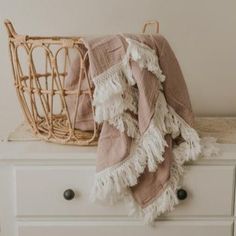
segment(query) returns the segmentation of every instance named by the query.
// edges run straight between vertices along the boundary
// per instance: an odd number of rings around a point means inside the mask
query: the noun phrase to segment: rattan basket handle
[[[147,29],[147,27],[151,27],[149,26],[154,25],[156,30],[155,29],[155,33],[159,33],[159,22],[157,21],[147,21],[144,25],[142,31],[142,33],[145,33]]]
[[[5,26],[7,30],[9,38],[10,37],[16,37],[17,35],[17,34],[10,20],[6,19],[4,22]]]

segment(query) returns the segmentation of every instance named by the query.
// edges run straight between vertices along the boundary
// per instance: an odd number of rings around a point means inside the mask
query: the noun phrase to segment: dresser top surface
[[[0,142],[0,159],[4,158],[5,157],[19,158],[23,158],[26,156],[31,156],[31,158],[39,158],[39,157],[43,158],[44,156],[48,158],[70,158],[74,157],[79,158],[91,158],[96,156],[96,153],[97,147],[93,147],[66,145],[56,144],[43,141],[4,141]]]
[[[34,161],[64,161],[68,162],[73,161],[90,161],[94,162],[96,158],[96,153],[97,147],[89,147],[67,146],[58,144],[48,143],[41,141],[33,141],[31,142],[0,142],[0,162],[29,161],[27,162]],[[219,156],[206,159],[203,158],[196,162],[226,161],[236,162],[236,144],[219,144],[221,150],[221,154]]]
[[[38,140],[36,141],[0,141],[0,162],[9,161],[23,161],[21,160],[30,161],[40,160],[55,161],[78,161],[82,160],[87,161],[94,161],[96,157],[96,153],[97,147],[86,147],[67,145],[55,144]],[[228,161],[236,162],[236,118],[212,118],[204,117],[196,119],[195,127],[198,131],[201,136],[211,136],[215,137],[219,140],[220,144],[221,153],[219,156],[208,159],[203,158],[196,162]]]

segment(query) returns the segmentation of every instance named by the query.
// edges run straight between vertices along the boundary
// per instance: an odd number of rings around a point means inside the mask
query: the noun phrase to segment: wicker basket
[[[93,130],[89,131],[84,131],[77,129],[75,125],[78,111],[79,96],[83,94],[88,94],[92,105],[92,100],[93,88],[87,74],[86,67],[86,63],[88,63],[88,56],[80,37],[43,37],[23,35],[17,34],[11,22],[7,19],[5,22],[9,38],[9,44],[11,61],[12,65],[15,85],[18,98],[26,120],[31,127],[35,135],[47,141],[64,144],[85,145],[96,145],[99,134],[99,126],[93,121]],[[70,89],[66,88],[65,83],[71,65],[72,57],[75,56],[80,58],[80,74],[78,80],[78,84],[76,88]],[[77,96],[73,113],[69,112],[66,100],[66,96]],[[148,25],[156,24],[156,31],[160,30],[158,22],[146,22],[143,28],[143,33],[145,32]],[[82,80],[87,82],[86,90],[82,89]],[[94,114],[93,106],[91,105],[92,114]]]

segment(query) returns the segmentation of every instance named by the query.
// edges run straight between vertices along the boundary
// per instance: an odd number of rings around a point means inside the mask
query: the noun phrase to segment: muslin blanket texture
[[[80,95],[76,123],[76,128],[83,130],[93,130],[93,120],[102,125],[97,149],[96,172],[91,197],[92,201],[104,202],[109,205],[121,201],[129,202],[130,213],[142,216],[146,222],[151,223],[160,215],[173,209],[179,202],[176,193],[181,186],[181,180],[184,172],[183,165],[186,161],[195,160],[201,155],[201,140],[193,127],[194,117],[188,92],[185,81],[178,62],[167,40],[160,34],[147,35],[143,34],[138,35],[130,34],[120,34],[116,35],[88,38],[82,38],[88,55],[87,71],[94,88],[92,103],[88,94]],[[77,88],[80,68],[80,58],[74,61],[65,86],[70,89]],[[66,97],[69,110],[73,114],[76,97],[71,95]],[[92,114],[92,106],[95,106],[95,115]],[[86,88],[86,83],[82,83],[82,87]],[[212,152],[217,152],[213,147]]]

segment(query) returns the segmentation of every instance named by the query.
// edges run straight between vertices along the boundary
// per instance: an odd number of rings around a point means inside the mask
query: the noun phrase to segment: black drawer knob
[[[75,194],[75,193],[72,189],[68,189],[64,191],[63,195],[66,200],[72,200],[74,198]]]
[[[185,200],[186,199],[188,195],[186,190],[182,189],[178,189],[177,192],[177,198],[180,200]]]

